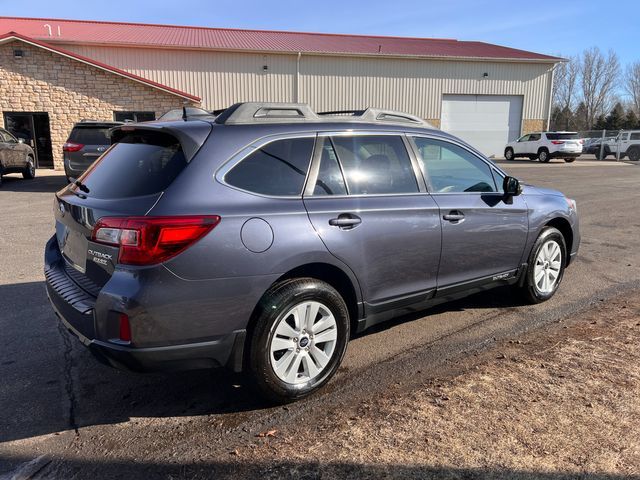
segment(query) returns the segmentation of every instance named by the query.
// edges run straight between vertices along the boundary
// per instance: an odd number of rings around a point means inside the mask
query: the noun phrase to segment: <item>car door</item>
[[[530,135],[524,135],[515,142],[514,147],[514,153],[517,154],[522,154],[527,153],[527,148],[526,146]]]
[[[354,133],[347,134],[320,133],[311,171],[304,197],[304,203],[313,226],[329,251],[348,266],[359,280],[367,314],[381,312],[426,300],[433,294],[436,284],[441,242],[441,229],[438,206],[427,193],[416,162],[409,154],[405,137],[399,133]]]
[[[23,168],[26,164],[26,146],[18,142],[17,138],[13,136],[10,132],[5,131],[4,134],[8,147],[7,152],[7,156],[10,157],[10,161],[13,168]]]
[[[8,140],[7,142],[8,137],[6,136],[4,131],[0,129],[0,168],[10,168],[11,156],[9,145]]]
[[[502,192],[502,186],[497,184],[495,176],[501,175],[490,163],[463,145],[452,141],[424,136],[414,136],[412,140],[425,175],[430,194],[439,207],[442,226],[442,251],[437,283],[439,292],[445,293],[460,288],[469,288],[469,282],[483,283],[515,275],[516,270],[520,267],[528,231],[527,207],[523,198],[519,196],[505,198]],[[498,182],[502,182],[503,177],[499,177]]]

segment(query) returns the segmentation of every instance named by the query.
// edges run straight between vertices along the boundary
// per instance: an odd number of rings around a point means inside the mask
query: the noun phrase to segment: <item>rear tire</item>
[[[314,392],[326,384],[339,368],[347,347],[350,331],[349,316],[347,306],[338,292],[327,283],[313,278],[301,278],[278,283],[265,294],[257,309],[257,319],[251,337],[248,357],[249,371],[263,396],[276,403],[285,403],[300,399]]]
[[[514,160],[514,152],[512,148],[509,147],[505,149],[504,155],[505,159],[509,161]]]
[[[575,161],[577,159],[573,158],[566,158],[563,160],[567,163],[571,163]]]
[[[607,150],[608,149],[604,149],[601,156],[599,149],[597,150],[595,155],[597,160],[605,160],[609,153]]]
[[[533,247],[529,257],[527,271],[524,273],[525,277],[524,282],[520,288],[523,298],[529,303],[536,304],[550,299],[556,292],[561,282],[566,264],[567,252],[564,238],[560,231],[552,227],[545,227],[540,234]]]
[[[27,158],[27,165],[24,169],[22,173],[23,178],[26,179],[34,179],[36,175],[36,172],[33,157],[29,156]]]
[[[538,155],[537,156],[539,161],[543,163],[548,163],[550,160],[549,151],[545,148],[543,148],[538,151]]]
[[[640,159],[640,148],[635,148],[628,150],[627,154],[629,158],[630,161],[639,161]]]

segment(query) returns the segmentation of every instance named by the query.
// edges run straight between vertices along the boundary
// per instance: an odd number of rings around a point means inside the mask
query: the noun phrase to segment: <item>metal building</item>
[[[13,75],[21,75],[21,82],[1,83],[0,98],[14,95],[11,85],[30,86],[27,66],[51,61],[38,54],[27,54],[33,49],[50,47],[55,59],[80,63],[112,73],[117,80],[106,80],[124,101],[101,98],[97,115],[104,119],[127,116],[162,114],[161,108],[187,101],[200,104],[207,109],[220,109],[238,101],[287,101],[308,102],[316,111],[358,109],[370,106],[409,112],[467,140],[488,155],[501,155],[505,143],[529,131],[545,129],[548,124],[554,65],[563,60],[556,57],[479,42],[437,39],[263,31],[66,20],[0,17],[0,50],[12,48],[1,57],[0,74],[11,80]],[[20,105],[0,100],[4,120],[18,108],[51,113],[59,107],[55,96],[37,105]],[[67,84],[70,74],[54,79],[63,90],[74,90],[75,83]],[[72,114],[51,131],[71,130]],[[132,82],[158,92],[154,95],[149,91],[130,94]],[[70,99],[91,104],[90,94],[82,93]],[[20,59],[15,54],[21,42],[26,46]],[[24,68],[15,68],[11,64],[23,64]],[[59,140],[52,141],[54,151]]]

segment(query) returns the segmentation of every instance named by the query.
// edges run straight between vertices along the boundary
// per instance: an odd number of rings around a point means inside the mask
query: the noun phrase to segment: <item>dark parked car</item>
[[[222,366],[249,371],[266,397],[284,401],[303,397],[328,382],[342,361],[350,335],[394,316],[501,285],[510,285],[532,304],[552,298],[580,242],[576,204],[558,191],[521,184],[469,145],[406,114],[370,109],[347,116],[315,114],[307,105],[246,103],[233,105],[213,120],[191,119],[186,121],[127,124],[113,131],[115,145],[76,182],[55,194],[56,233],[45,247],[45,270],[49,299],[64,325],[101,360],[117,367],[141,371]]]
[[[18,139],[12,134],[4,129],[0,128],[0,187],[2,184],[2,175],[13,173],[22,173],[23,178],[28,179],[34,179],[36,174],[35,165],[35,155],[33,149],[25,143],[22,139]]]
[[[109,132],[112,127],[123,125],[123,122],[114,122],[92,121],[84,120],[74,125],[68,139],[63,146],[64,168],[67,179],[77,178],[101,155],[108,149],[111,143]]]

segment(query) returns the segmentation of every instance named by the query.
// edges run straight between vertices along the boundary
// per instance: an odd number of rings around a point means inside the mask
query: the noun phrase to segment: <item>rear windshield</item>
[[[69,141],[85,145],[108,145],[111,143],[109,135],[109,127],[75,127],[70,134]]]
[[[80,180],[90,190],[85,194],[94,198],[122,198],[148,195],[161,192],[168,187],[188,163],[178,141],[170,135],[145,132],[132,132],[126,134],[118,143],[114,145],[97,161],[93,165]]]
[[[549,140],[570,140],[577,139],[579,138],[577,133],[547,133],[546,135]]]

